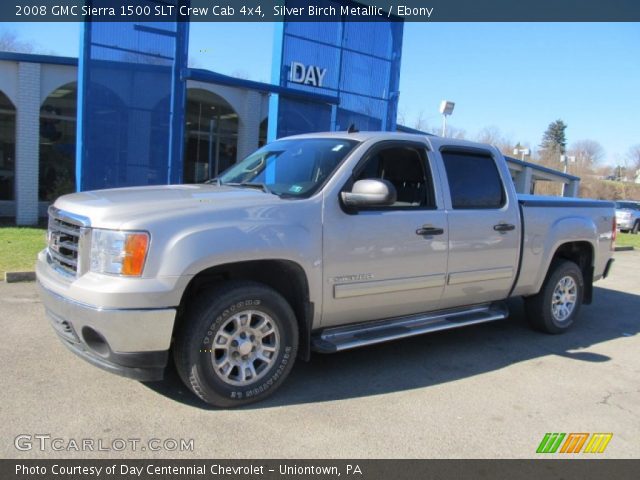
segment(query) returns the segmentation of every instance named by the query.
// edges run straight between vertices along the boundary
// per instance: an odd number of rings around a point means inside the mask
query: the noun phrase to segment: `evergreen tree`
[[[548,156],[557,156],[565,154],[566,150],[566,137],[565,132],[567,125],[561,120],[557,120],[551,123],[550,123],[543,135],[542,141],[540,145],[543,155]]]

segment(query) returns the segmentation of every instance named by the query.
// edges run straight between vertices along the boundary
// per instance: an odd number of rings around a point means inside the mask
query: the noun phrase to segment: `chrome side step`
[[[381,321],[362,323],[340,327],[324,329],[312,337],[312,349],[322,353],[333,353],[344,350],[381,343],[397,339],[433,332],[504,319],[510,314],[505,303],[494,303],[461,309],[451,310],[394,318]]]

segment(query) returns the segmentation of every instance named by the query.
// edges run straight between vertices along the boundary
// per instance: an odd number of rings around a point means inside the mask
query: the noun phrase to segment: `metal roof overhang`
[[[575,176],[540,165],[529,162],[522,161],[512,157],[504,156],[507,162],[510,170],[518,172],[523,170],[528,167],[532,169],[532,175],[534,180],[551,181],[566,183],[569,183],[575,181],[580,181],[580,177]]]
[[[339,97],[313,93],[270,84],[232,77],[207,70],[188,68],[185,73],[185,80],[192,80],[221,85],[254,90],[262,92],[279,94],[293,98],[298,98],[314,102],[330,104],[335,105],[339,104]]]

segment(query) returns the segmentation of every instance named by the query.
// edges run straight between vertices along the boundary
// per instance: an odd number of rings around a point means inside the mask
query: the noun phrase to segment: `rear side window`
[[[505,195],[501,179],[493,158],[489,155],[452,151],[443,151],[442,156],[448,180],[452,203],[454,209],[498,209],[505,205]]]

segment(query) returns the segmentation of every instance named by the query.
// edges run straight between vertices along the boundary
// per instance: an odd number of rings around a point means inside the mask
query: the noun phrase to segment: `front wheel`
[[[557,334],[566,332],[574,323],[583,300],[584,284],[582,272],[574,262],[563,260],[553,263],[540,292],[536,295],[525,298],[525,307],[528,319],[533,328],[548,333]]]
[[[640,229],[640,221],[636,221],[631,231],[632,234],[638,234],[638,232]]]
[[[183,327],[177,336],[174,353],[177,370],[184,383],[199,397],[209,404],[220,407],[233,407],[262,400],[275,391],[282,383],[291,370],[296,357],[298,345],[298,330],[295,316],[289,304],[279,293],[264,285],[253,282],[232,282],[200,296],[183,320]]]

